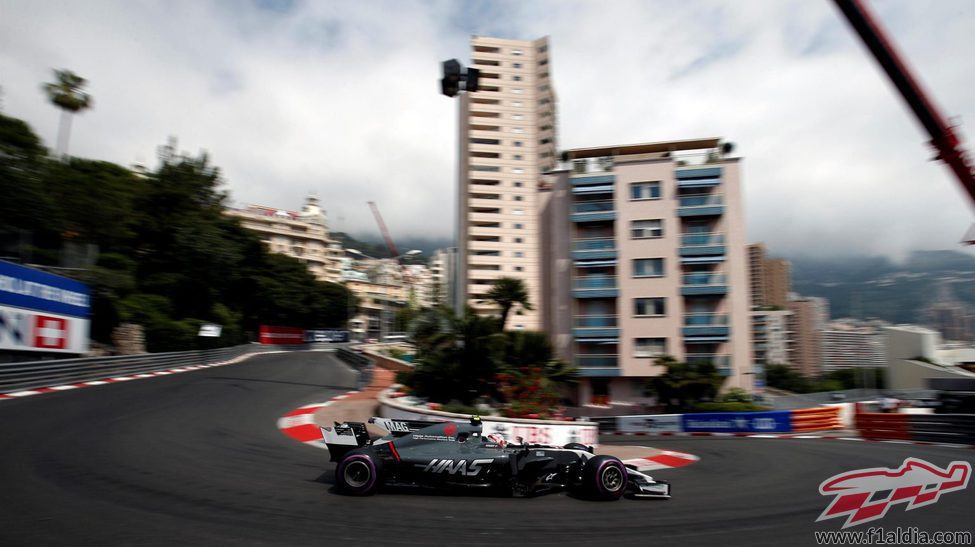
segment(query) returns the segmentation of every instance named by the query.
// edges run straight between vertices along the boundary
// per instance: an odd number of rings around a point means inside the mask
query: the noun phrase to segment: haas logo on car
[[[440,473],[457,474],[471,476],[475,476],[479,474],[482,465],[488,465],[492,463],[494,459],[476,459],[469,462],[466,460],[432,459],[423,469],[423,471],[435,473]]]

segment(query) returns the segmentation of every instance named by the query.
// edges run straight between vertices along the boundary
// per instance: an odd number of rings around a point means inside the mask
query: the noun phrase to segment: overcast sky
[[[456,104],[438,93],[439,62],[455,56],[467,64],[471,34],[527,39],[551,36],[552,73],[559,103],[559,136],[561,148],[717,136],[733,142],[743,159],[748,239],[766,242],[774,254],[845,255],[855,253],[901,256],[910,249],[960,249],[957,243],[973,221],[974,207],[945,166],[935,162],[925,134],[832,3],[826,0],[464,2],[451,0],[421,2],[228,0],[200,1],[0,0],[0,82],[3,114],[27,120],[52,148],[59,116],[40,90],[54,68],[67,68],[89,79],[95,107],[75,119],[70,152],[77,156],[156,166],[156,147],[175,134],[183,151],[207,150],[222,171],[233,200],[296,210],[310,191],[320,195],[334,229],[360,233],[377,233],[366,201],[377,201],[394,236],[450,237],[455,174]],[[961,126],[968,148],[975,156],[975,0],[867,0],[938,106]]]

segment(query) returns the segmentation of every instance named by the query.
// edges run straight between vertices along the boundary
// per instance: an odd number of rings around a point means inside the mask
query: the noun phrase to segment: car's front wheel
[[[628,476],[625,466],[618,458],[606,455],[591,457],[586,463],[583,472],[583,487],[588,494],[597,499],[606,500],[616,500],[622,497],[627,488]]]
[[[342,459],[336,470],[336,483],[340,491],[347,494],[364,496],[375,493],[379,485],[379,469],[374,459],[369,454],[352,454]]]

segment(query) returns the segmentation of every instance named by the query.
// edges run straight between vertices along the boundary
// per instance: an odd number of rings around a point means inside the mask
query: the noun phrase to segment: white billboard
[[[57,352],[61,353],[80,354],[88,351],[89,320],[83,318],[6,306],[0,306],[0,350]]]

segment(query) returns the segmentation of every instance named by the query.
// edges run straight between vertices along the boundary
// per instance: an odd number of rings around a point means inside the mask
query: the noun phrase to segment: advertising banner
[[[712,413],[683,414],[682,419],[682,426],[685,432],[748,432],[752,433],[785,432],[791,431],[790,411],[771,411],[769,412]]]
[[[88,287],[84,283],[38,270],[7,262],[0,261],[0,305],[77,317],[88,317],[90,310],[90,295]]]
[[[320,329],[318,330],[306,330],[304,336],[304,341],[309,343],[322,342],[349,342],[349,331],[332,329]]]
[[[644,433],[648,434],[671,433],[682,432],[682,424],[681,415],[677,414],[670,415],[649,415],[627,416],[620,416],[616,418],[616,431],[623,433]]]
[[[305,343],[304,330],[297,328],[260,325],[259,330],[259,343],[263,344],[274,345],[279,344],[284,345],[301,344]]]
[[[0,306],[0,350],[53,352],[58,353],[80,354],[88,351],[89,323],[88,319],[6,306]]]

